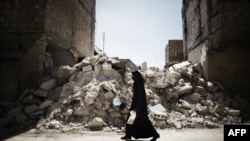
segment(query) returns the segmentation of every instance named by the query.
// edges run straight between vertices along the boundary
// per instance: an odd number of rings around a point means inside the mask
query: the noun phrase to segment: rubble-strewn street
[[[98,132],[94,131],[90,132],[86,131],[80,132],[71,132],[63,133],[63,134],[57,131],[51,130],[45,132],[29,131],[25,133],[19,134],[18,136],[14,136],[6,139],[5,141],[32,141],[36,140],[37,141],[59,141],[57,140],[64,141],[114,141],[121,140],[120,138],[125,134],[123,133],[98,131]],[[171,129],[159,130],[160,138],[156,141],[198,141],[202,140],[203,141],[223,141],[223,128],[203,129],[199,129],[193,128],[195,129],[185,129],[181,130],[175,129]],[[136,141],[147,141],[151,138],[147,139],[140,139]]]
[[[57,129],[64,132],[71,131],[78,131],[101,130],[108,131],[112,130],[119,131],[124,129],[125,121],[130,106],[133,93],[132,87],[133,83],[131,76],[131,69],[135,69],[130,60],[114,58],[110,58],[104,54],[98,51],[96,55],[85,58],[79,63],[72,67],[66,66],[61,66],[53,71],[44,75],[44,79],[40,83],[40,88],[25,90],[16,103],[0,102],[0,110],[1,114],[0,121],[0,125],[4,126],[33,127],[40,129]],[[195,128],[199,127],[214,128],[224,124],[241,124],[241,117],[248,116],[249,112],[241,112],[242,109],[247,107],[247,101],[239,96],[231,97],[218,82],[209,82],[201,77],[201,65],[186,61],[169,67],[165,70],[147,66],[145,62],[140,66],[142,75],[145,79],[145,84],[148,106],[149,116],[154,126],[161,129],[172,128],[180,129],[185,128]]]
[[[152,137],[147,139],[140,139],[136,141],[166,141],[221,141],[237,137],[248,138],[249,132],[250,118],[250,97],[249,93],[250,67],[250,38],[250,0],[177,0],[173,2],[169,0],[153,1],[124,1],[80,0],[3,0],[0,3],[0,100],[0,141],[18,141],[41,140],[52,141],[56,140],[111,141],[141,137]]]

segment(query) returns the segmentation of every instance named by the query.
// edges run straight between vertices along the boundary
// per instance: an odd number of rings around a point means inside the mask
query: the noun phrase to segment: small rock
[[[235,116],[239,116],[240,114],[240,110],[230,110],[227,112],[231,115]]]
[[[39,105],[40,110],[41,109],[44,109],[48,107],[49,105],[50,107],[50,104],[54,101],[50,100],[45,100],[44,102]]]
[[[182,126],[181,122],[176,122],[178,121],[174,122],[174,125],[176,129],[181,129],[182,127]]]
[[[43,82],[40,86],[41,89],[46,90],[53,90],[56,86],[57,82],[56,84],[56,79],[52,78],[52,79],[47,80]]]

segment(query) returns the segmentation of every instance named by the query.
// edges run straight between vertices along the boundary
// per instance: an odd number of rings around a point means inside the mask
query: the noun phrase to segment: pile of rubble
[[[41,81],[40,88],[36,89],[26,89],[15,104],[8,105],[2,102],[1,105],[5,105],[0,108],[1,115],[0,120],[0,125],[4,125],[27,126],[34,125],[39,129],[58,129],[64,131],[74,130],[101,129],[109,130],[112,127],[124,127],[133,95],[132,87],[133,83],[131,71],[131,61],[108,57],[102,53],[97,53],[99,54],[83,59],[80,63],[76,64],[72,67],[66,66],[61,66],[55,70],[52,75],[45,75],[44,80]],[[201,77],[201,69],[200,65],[186,61],[162,70],[152,67],[148,68],[146,62],[141,65],[140,71],[145,80],[145,84],[148,106],[149,116],[154,126],[162,129],[173,127],[178,129],[185,128],[205,127],[214,128],[222,124],[236,124],[241,123],[241,107],[246,107],[247,101],[239,97],[233,99],[226,96],[226,92],[220,84],[215,82],[208,82]]]

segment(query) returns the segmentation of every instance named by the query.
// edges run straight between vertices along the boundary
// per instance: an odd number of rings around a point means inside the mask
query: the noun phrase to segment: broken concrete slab
[[[41,89],[49,91],[47,90],[53,90],[55,87],[56,89],[57,83],[55,78],[50,78],[52,79],[49,79],[43,82],[42,83],[40,86]]]

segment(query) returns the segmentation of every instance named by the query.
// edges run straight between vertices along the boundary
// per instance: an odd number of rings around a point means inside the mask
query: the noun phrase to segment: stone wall
[[[183,57],[183,40],[169,40],[169,41],[166,47],[165,54],[166,63],[166,67],[172,64],[182,62],[184,58]]]
[[[39,82],[38,81],[46,71],[46,74],[48,71],[48,58],[50,58],[53,65],[52,67],[57,67],[64,64],[71,65],[76,64],[79,58],[83,58],[94,54],[94,42],[95,20],[95,0],[80,0],[76,1],[66,0],[59,1],[53,0],[4,0],[0,2],[0,50],[1,54],[0,61],[0,76],[4,76],[4,81],[1,82],[0,92],[1,90],[0,99],[6,100],[5,99],[13,100],[18,97],[19,93],[27,88],[37,87]]]
[[[55,0],[49,0],[47,3],[46,11],[45,27],[46,31],[50,37],[54,40],[60,40],[60,43],[64,44],[67,48],[72,48],[77,52],[77,56],[86,57],[94,54],[94,41],[95,19],[95,1],[90,0],[84,1],[83,0],[79,1],[64,0],[64,2]]]
[[[184,42],[185,50],[184,48],[185,55],[186,57],[188,52],[189,52],[202,42],[207,39],[208,35],[209,35],[208,24],[208,4],[206,0],[194,0],[186,1],[188,0],[183,0],[182,16],[183,20],[183,26]]]
[[[229,92],[235,93],[235,92],[243,94],[247,91],[247,80],[250,76],[248,74],[250,69],[248,64],[249,60],[250,48],[249,35],[250,37],[249,18],[249,1],[223,0],[222,1],[216,0],[208,1],[210,0],[183,0],[182,16],[183,20],[184,47],[185,57],[190,61],[201,63],[203,70],[202,75],[209,80],[215,80],[221,82]],[[244,96],[250,98],[250,97],[246,95]]]
[[[5,0],[0,2],[0,8],[1,14],[0,27],[1,32],[5,31],[6,32],[33,32],[42,31],[43,27],[44,12],[45,6],[46,4],[44,0],[38,0],[34,1],[26,0]]]

